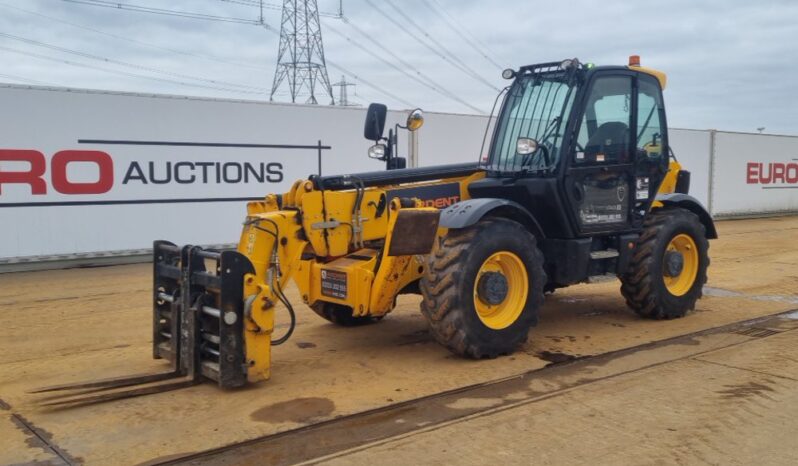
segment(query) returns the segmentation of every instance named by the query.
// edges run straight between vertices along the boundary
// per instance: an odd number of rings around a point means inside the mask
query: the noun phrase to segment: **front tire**
[[[688,312],[694,309],[697,301],[702,295],[703,287],[707,280],[707,271],[710,261],[708,255],[709,244],[706,235],[706,230],[696,214],[682,208],[661,208],[651,213],[646,220],[643,232],[637,243],[628,272],[621,278],[622,284],[621,291],[626,300],[628,306],[641,316],[653,319],[670,319],[683,317]]]
[[[420,309],[430,324],[431,332],[436,340],[456,354],[476,358],[492,358],[512,352],[526,340],[530,327],[537,323],[539,309],[543,302],[543,287],[547,280],[543,267],[543,256],[537,247],[535,237],[517,222],[501,218],[485,219],[470,227],[449,231],[446,236],[438,240],[429,258],[427,270],[420,284],[423,298]]]

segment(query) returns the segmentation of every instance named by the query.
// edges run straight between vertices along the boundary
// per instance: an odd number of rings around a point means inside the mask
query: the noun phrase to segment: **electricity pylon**
[[[337,105],[342,106],[356,106],[359,104],[350,103],[348,95],[348,88],[357,86],[354,83],[346,82],[346,78],[343,74],[340,82],[334,83],[331,85],[334,87],[340,87],[339,92],[339,97]]]
[[[329,96],[331,106],[335,104],[332,87],[329,80],[324,53],[317,0],[283,0],[282,17],[278,58],[270,99],[270,101],[283,83],[287,83],[289,93],[292,102],[296,103],[298,96],[310,95],[305,103],[318,104],[317,96]]]

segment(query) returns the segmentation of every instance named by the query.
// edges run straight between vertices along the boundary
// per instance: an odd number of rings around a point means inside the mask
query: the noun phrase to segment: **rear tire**
[[[483,220],[467,228],[449,231],[445,237],[439,239],[429,256],[427,270],[420,283],[423,299],[420,307],[437,341],[456,354],[476,358],[491,358],[510,353],[527,340],[528,330],[538,321],[538,311],[544,300],[543,289],[546,282],[542,254],[537,247],[535,237],[517,222],[500,218]]]
[[[650,214],[645,222],[643,233],[638,241],[627,273],[621,277],[622,284],[621,291],[626,300],[628,306],[641,316],[653,319],[670,319],[683,317],[687,312],[694,309],[697,301],[702,295],[703,287],[707,280],[707,271],[710,261],[708,255],[709,244],[706,235],[706,230],[696,214],[682,208],[661,208]],[[668,269],[668,255],[678,251],[683,261],[681,270],[678,274]]]
[[[352,308],[344,305],[319,301],[310,306],[314,312],[325,319],[337,325],[349,327],[363,325],[375,322],[381,319],[370,316],[353,316]]]

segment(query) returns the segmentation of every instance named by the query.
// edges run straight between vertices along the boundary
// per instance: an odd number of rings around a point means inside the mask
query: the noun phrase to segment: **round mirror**
[[[516,73],[513,69],[505,69],[502,73],[502,77],[507,80],[511,79],[515,77]]]
[[[384,160],[385,156],[386,146],[383,144],[375,144],[368,149],[368,157],[373,159]]]
[[[517,154],[522,155],[528,155],[534,153],[538,148],[538,143],[535,139],[531,138],[519,138],[517,141]]]
[[[409,131],[415,131],[422,127],[424,122],[424,118],[423,113],[421,109],[415,109],[409,114],[407,121],[406,126]]]

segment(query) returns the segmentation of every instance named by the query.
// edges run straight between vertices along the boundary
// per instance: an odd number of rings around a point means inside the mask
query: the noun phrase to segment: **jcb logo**
[[[59,193],[72,195],[81,194],[102,194],[111,190],[114,183],[113,174],[114,174],[112,157],[105,152],[97,151],[63,150],[54,154],[50,162],[50,183],[53,189]],[[11,184],[26,184],[30,186],[32,195],[47,195],[48,186],[45,176],[47,169],[47,161],[43,153],[33,150],[0,150],[0,195],[2,195],[4,185]],[[95,164],[99,170],[99,176],[96,182],[76,182],[70,180],[67,169],[69,164],[79,162]],[[30,165],[27,171],[4,169],[2,162],[26,162]]]

